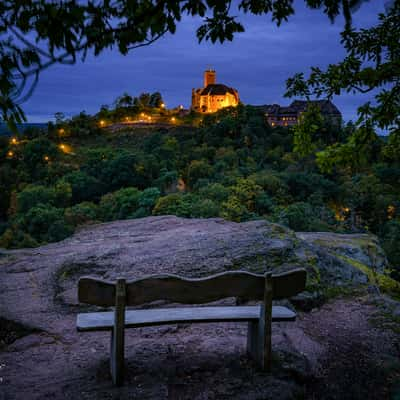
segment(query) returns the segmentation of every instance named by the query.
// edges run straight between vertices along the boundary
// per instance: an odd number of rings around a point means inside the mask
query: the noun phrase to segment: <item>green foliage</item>
[[[55,144],[48,139],[49,138],[41,137],[40,138],[34,139],[28,142],[24,147],[22,156],[25,163],[28,169],[33,170],[41,166],[47,165],[49,161],[54,161],[57,157],[59,152]]]
[[[391,262],[393,266],[398,267],[400,266],[400,219],[387,221],[383,228],[382,241],[382,246],[386,253],[390,262]],[[400,268],[398,268],[397,273],[395,277],[400,280]]]
[[[198,180],[202,178],[206,178],[211,177],[213,173],[213,169],[211,165],[206,161],[202,160],[193,160],[190,164],[188,168],[187,180],[190,187],[193,187]]]
[[[128,188],[121,189],[115,192],[104,195],[101,199],[99,206],[100,209],[99,212],[103,220],[108,221],[120,219],[133,218],[135,214],[139,207],[139,200],[141,193],[138,189],[132,187]]]
[[[221,217],[232,221],[239,222],[247,220],[250,216],[249,212],[245,205],[243,205],[240,199],[236,196],[230,196],[227,201],[223,202],[221,206]]]
[[[220,208],[213,200],[207,199],[203,199],[194,203],[192,207],[191,213],[191,217],[198,218],[208,218],[217,217],[219,216]]]
[[[71,188],[69,184],[65,182],[60,182],[54,187],[48,187],[40,185],[37,186],[33,185],[29,185],[17,195],[17,209],[19,213],[26,213],[32,208],[41,205],[45,206],[45,205],[65,207],[69,205],[71,197]]]
[[[98,220],[99,213],[98,206],[91,202],[83,202],[70,207],[65,209],[64,216],[66,223],[71,226],[77,226],[86,224],[90,222],[93,222]]]
[[[332,221],[333,219],[333,213],[326,209],[317,209],[308,203],[302,202],[294,203],[284,208],[279,208],[275,210],[273,218],[276,222],[283,224],[296,231],[329,231],[333,229]],[[325,216],[325,221],[317,216]]]
[[[57,241],[61,240],[72,234],[73,228],[65,223],[63,209],[57,208],[47,205],[40,204],[28,210],[29,211],[21,217],[19,224],[23,230],[33,237],[38,243]]]
[[[271,128],[265,122],[263,112],[255,108],[241,105],[204,117],[204,125],[198,128],[177,127],[170,130],[125,131],[105,134],[94,130],[90,135],[65,141],[74,153],[57,153],[58,139],[50,133],[33,139],[22,137],[15,143],[0,139],[0,245],[8,248],[34,246],[66,237],[78,226],[92,222],[170,214],[190,218],[205,218],[222,217],[237,222],[265,218],[302,231],[371,232],[379,236],[393,266],[393,276],[398,276],[399,267],[397,250],[400,203],[400,164],[393,152],[396,144],[393,140],[379,137],[370,129],[325,124],[312,137],[312,142],[325,153],[333,152],[341,159],[325,160],[332,168],[318,168],[322,153],[317,151],[317,161],[312,156],[302,160],[293,151],[293,137],[291,131],[283,127]],[[44,162],[42,156],[52,149],[56,151],[50,162]],[[62,120],[65,131],[70,131],[72,120]],[[131,112],[136,105],[120,107]],[[11,148],[16,157],[8,157],[7,153]],[[361,147],[366,151],[359,155],[357,149]],[[111,112],[103,108],[100,113]]]
[[[89,200],[98,200],[101,195],[105,192],[105,188],[103,183],[100,180],[81,171],[75,171],[68,174],[63,177],[63,181],[67,182],[71,186],[72,192],[72,201],[74,204]]]
[[[197,198],[191,195],[179,193],[175,193],[159,198],[153,210],[153,215],[174,215],[182,217],[192,217],[192,212],[193,204],[196,202]]]
[[[365,125],[356,130],[346,141],[345,143],[336,143],[317,153],[316,155],[318,168],[324,173],[331,173],[335,169],[344,169],[354,173],[359,171],[366,167],[373,159],[376,154],[376,145],[378,142],[378,138],[375,132],[370,125]]]
[[[315,141],[315,135],[321,128],[323,124],[323,118],[318,105],[316,104],[310,103],[305,112],[301,116],[298,123],[292,128],[294,133],[293,141],[294,145],[293,151],[298,154],[302,157],[306,157],[314,153],[317,147],[317,143]]]
[[[213,183],[199,189],[199,195],[204,198],[212,200],[217,203],[220,203],[227,200],[229,196],[230,192],[230,190],[221,184],[219,183]]]
[[[0,237],[0,248],[24,248],[35,247],[39,245],[39,244],[32,236],[21,230],[16,226],[7,229]]]
[[[255,211],[255,200],[262,190],[261,186],[257,185],[256,182],[250,179],[239,178],[236,185],[231,187],[231,191],[233,196],[233,198],[237,198],[249,211]]]

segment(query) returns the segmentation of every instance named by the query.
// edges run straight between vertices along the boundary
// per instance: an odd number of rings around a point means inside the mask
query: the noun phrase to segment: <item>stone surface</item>
[[[385,398],[390,376],[379,369],[384,360],[399,356],[399,338],[386,328],[387,320],[379,314],[378,300],[358,299],[336,300],[308,313],[301,313],[295,323],[276,323],[273,327],[273,374],[260,373],[245,355],[246,331],[247,325],[242,323],[225,323],[197,325],[184,324],[128,330],[126,339],[127,383],[123,388],[112,388],[108,365],[110,336],[106,332],[78,333],[75,327],[77,313],[92,309],[77,302],[77,279],[88,274],[112,280],[120,276],[132,279],[155,273],[174,273],[190,277],[198,277],[232,269],[243,269],[255,272],[282,271],[303,266],[307,268],[310,287],[314,285],[361,285],[367,281],[366,273],[337,256],[343,246],[336,243],[334,251],[310,234],[296,233],[265,221],[255,221],[239,224],[218,219],[200,220],[165,216],[115,222],[86,227],[67,240],[33,249],[0,252],[0,333],[7,332],[0,351],[0,399],[69,399],[262,399],[293,399],[297,398],[356,399]],[[347,239],[344,254],[368,265],[368,251],[356,241],[352,244]],[[361,385],[364,370],[357,370],[356,363],[362,363],[376,373],[367,384]],[[341,235],[319,234],[327,241],[342,241]],[[231,305],[235,300],[227,299],[217,304]],[[300,301],[315,301],[312,294]],[[332,384],[332,397],[324,388]],[[369,321],[375,318],[379,326],[371,325]],[[346,387],[352,384],[356,385],[352,391]],[[358,389],[361,397],[354,396]]]

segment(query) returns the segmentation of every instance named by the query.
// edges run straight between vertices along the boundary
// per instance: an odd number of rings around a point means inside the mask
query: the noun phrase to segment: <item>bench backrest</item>
[[[177,303],[196,304],[206,303],[229,297],[235,297],[250,300],[264,300],[267,275],[272,280],[272,299],[279,299],[291,297],[304,290],[306,281],[306,271],[302,269],[297,269],[285,273],[260,275],[242,271],[230,271],[199,279],[189,279],[174,275],[155,275],[127,282],[122,280],[125,288],[125,306],[134,306],[159,300],[164,300]],[[101,306],[114,306],[116,303],[117,285],[114,283],[89,277],[82,277],[78,284],[78,297],[80,302]]]

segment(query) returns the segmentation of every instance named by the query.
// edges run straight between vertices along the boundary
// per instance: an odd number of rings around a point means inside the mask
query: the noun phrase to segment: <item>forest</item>
[[[366,127],[358,128],[352,123],[337,125],[322,115],[317,107],[310,105],[295,127],[269,127],[262,111],[255,107],[243,105],[203,116],[192,114],[183,117],[177,112],[162,110],[161,94],[134,96],[122,95],[112,108],[104,107],[95,115],[80,114],[68,120],[59,112],[54,123],[49,123],[47,129],[29,128],[17,136],[0,138],[0,247],[7,248],[33,247],[65,239],[83,225],[114,220],[159,215],[174,215],[190,218],[206,218],[219,217],[238,222],[263,219],[287,226],[296,231],[330,231],[338,233],[372,233],[378,236],[392,266],[391,276],[400,280],[400,154],[394,142]],[[117,131],[103,125],[142,115],[164,115],[169,112],[175,122],[168,127],[142,127],[122,126]],[[355,142],[361,136],[363,142]]]

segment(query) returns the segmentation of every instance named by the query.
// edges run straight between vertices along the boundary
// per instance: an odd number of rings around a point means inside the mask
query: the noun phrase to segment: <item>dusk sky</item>
[[[125,56],[120,55],[117,50],[104,52],[98,57],[88,57],[85,63],[72,66],[56,66],[44,72],[32,97],[23,105],[30,122],[44,122],[53,118],[55,112],[61,111],[69,117],[83,110],[94,114],[102,104],[112,104],[116,97],[125,92],[135,95],[145,92],[160,91],[168,108],[182,104],[189,108],[192,88],[202,86],[202,77],[204,69],[211,67],[217,71],[217,82],[236,88],[243,103],[256,105],[278,103],[285,106],[293,100],[283,98],[286,79],[297,72],[308,72],[311,66],[323,67],[341,60],[345,54],[340,42],[340,32],[343,27],[343,19],[339,17],[333,25],[321,11],[305,9],[303,1],[298,0],[295,14],[279,28],[268,17],[242,16],[241,20],[247,32],[236,35],[234,41],[222,44],[198,43],[195,33],[202,20],[187,17],[179,24],[175,35],[169,35],[148,47],[138,49]],[[354,15],[354,24],[358,27],[368,27],[376,23],[378,13],[384,11],[384,0],[369,0]],[[334,99],[345,120],[355,119],[357,106],[372,98],[367,96],[343,95]]]

